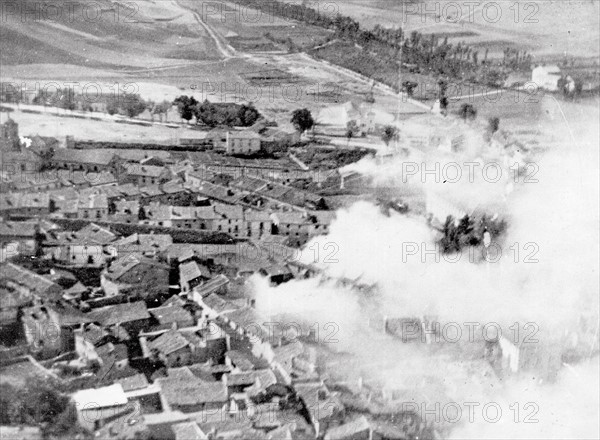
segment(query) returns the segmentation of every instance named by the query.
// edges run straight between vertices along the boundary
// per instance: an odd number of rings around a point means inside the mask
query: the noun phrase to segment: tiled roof
[[[7,263],[0,266],[3,279],[7,279],[18,284],[26,287],[35,294],[40,295],[44,295],[51,293],[58,300],[58,293],[62,290],[60,286],[43,276],[11,263]]]
[[[195,405],[209,403],[226,403],[228,400],[227,388],[223,382],[204,382],[200,380],[161,378],[156,380],[160,386],[162,394],[170,405],[176,406]]]
[[[208,437],[200,428],[197,423],[193,422],[182,422],[172,425],[171,428],[175,435],[175,440],[206,440]]]
[[[120,379],[116,381],[119,385],[120,384],[125,392],[146,388],[149,384],[147,379],[144,374],[138,374]]]
[[[183,366],[185,367],[171,368],[167,369],[167,374],[168,378],[175,379],[190,379],[194,380],[198,378],[196,376],[187,366]]]
[[[152,350],[156,350],[165,355],[170,354],[187,346],[191,344],[189,342],[178,330],[171,330],[164,333],[155,339],[148,342],[148,348]]]
[[[11,237],[29,237],[33,238],[35,236],[37,223],[35,222],[18,222],[10,221],[4,222],[3,220],[0,224],[0,236]]]
[[[52,159],[55,162],[63,162],[87,164],[108,165],[114,157],[114,153],[110,151],[101,149],[87,149],[83,150],[71,149],[57,149]]]
[[[193,322],[193,318],[190,312],[178,305],[169,305],[169,306],[150,309],[149,312],[154,318],[158,320],[160,324],[169,324],[182,322],[186,323],[189,322]]]
[[[139,255],[129,254],[118,259],[112,262],[106,273],[106,277],[114,281],[117,281],[124,275],[132,269],[141,264],[163,268],[167,268],[168,267],[156,261]]]
[[[231,303],[225,300],[217,294],[211,294],[203,299],[202,302],[208,307],[213,310],[217,313],[221,313],[229,311],[236,310],[238,307]]]
[[[133,176],[141,176],[148,177],[157,178],[164,174],[167,171],[165,167],[159,166],[143,165],[134,163],[125,165],[126,171],[127,174]]]
[[[197,287],[193,290],[203,297],[206,297],[213,293],[222,287],[229,284],[229,279],[225,275],[221,274],[215,277],[214,277],[203,284]]]
[[[184,281],[188,282],[197,279],[201,277],[208,278],[210,277],[210,273],[208,269],[204,266],[200,265],[194,261],[190,261],[182,264],[179,266],[180,276]]]
[[[361,416],[353,421],[348,423],[343,424],[328,430],[325,436],[325,440],[344,440],[349,438],[353,438],[358,434],[362,432],[370,430],[370,425],[368,421],[365,416]]]
[[[113,305],[95,309],[88,313],[89,317],[95,322],[99,322],[102,326],[108,326],[130,322],[150,318],[145,302],[139,300],[138,302]]]
[[[90,223],[75,233],[79,239],[84,239],[99,244],[107,244],[112,242],[118,237],[110,229],[98,225],[94,223]]]

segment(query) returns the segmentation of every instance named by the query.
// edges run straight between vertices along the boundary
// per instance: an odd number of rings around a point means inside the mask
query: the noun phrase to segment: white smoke
[[[335,243],[338,250],[333,257],[337,262],[324,262],[321,254],[318,265],[330,277],[346,277],[366,284],[377,283],[379,296],[365,300],[360,293],[316,280],[296,281],[277,287],[257,286],[257,305],[265,311],[295,313],[304,318],[340,322],[341,345],[356,356],[361,366],[388,361],[398,367],[385,371],[386,378],[427,372],[444,382],[455,395],[472,396],[480,401],[498,401],[507,413],[512,403],[519,402],[521,413],[535,407],[522,408],[528,401],[537,404],[539,422],[526,425],[506,415],[496,424],[480,421],[457,425],[452,432],[455,438],[598,438],[598,360],[563,369],[556,384],[509,379],[494,387],[476,386],[465,379],[463,391],[456,380],[445,379],[444,362],[429,360],[421,350],[382,337],[377,339],[364,323],[386,316],[395,317],[437,316],[441,322],[498,322],[504,327],[532,322],[539,326],[541,343],[547,345],[563,343],[566,335],[578,333],[582,316],[598,322],[599,212],[599,180],[597,136],[590,128],[597,127],[597,111],[576,130],[577,139],[562,138],[562,146],[535,160],[534,175],[529,183],[519,182],[506,198],[507,179],[490,186],[484,178],[447,187],[438,194],[450,194],[457,203],[470,203],[475,197],[478,206],[497,208],[500,199],[509,222],[508,234],[498,245],[502,256],[492,263],[481,263],[464,252],[456,262],[443,257],[435,250],[436,234],[420,216],[409,217],[394,213],[385,217],[375,205],[362,202],[340,211],[327,236],[314,239],[304,249],[322,249],[326,243]],[[353,168],[375,178],[376,183],[396,185],[401,196],[408,185],[427,187],[419,179],[414,183],[401,181],[403,159],[397,159],[383,164],[374,160],[363,161]],[[470,152],[460,157],[460,161],[485,159],[485,152]],[[581,336],[578,340],[589,342],[589,355],[597,349],[597,328],[590,341]],[[450,160],[433,154],[424,159],[431,166],[431,160]],[[307,250],[308,262],[313,263],[314,253]],[[436,190],[446,184],[435,183]]]

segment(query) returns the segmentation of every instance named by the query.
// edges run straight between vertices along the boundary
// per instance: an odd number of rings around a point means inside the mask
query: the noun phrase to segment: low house
[[[554,343],[540,342],[539,336],[532,335],[532,331],[522,331],[517,340],[506,336],[514,334],[510,330],[506,330],[504,334],[486,341],[486,358],[497,373],[502,377],[520,374],[524,374],[535,377],[541,381],[555,381],[559,371],[562,367],[562,345],[556,341]]]
[[[324,440],[371,440],[371,426],[365,416],[360,416],[360,417],[350,422],[328,429],[324,437]]]
[[[77,170],[91,172],[97,172],[110,169],[115,169],[119,160],[116,158],[114,153],[109,150],[97,149],[87,149],[83,150],[69,149],[57,149],[50,161],[53,167],[61,169],[67,169],[73,171]]]
[[[69,231],[63,232],[53,232],[49,233],[46,240],[43,244],[45,252],[54,259],[66,264],[77,266],[102,266],[111,258],[115,255],[113,244],[117,237],[110,229],[98,225],[94,223],[90,223],[83,228],[76,232]]]
[[[39,302],[55,302],[60,300],[62,293],[62,288],[57,284],[47,278],[13,263],[5,263],[0,266],[0,272],[2,273],[3,285],[22,294],[32,297]]]
[[[166,251],[173,243],[172,235],[164,234],[142,234],[134,233],[134,234],[116,241],[113,244],[117,257],[121,257],[133,254],[143,255],[144,257],[153,258]]]
[[[148,309],[153,319],[151,324],[153,330],[161,330],[176,329],[194,326],[195,324],[195,320],[191,313],[179,305],[175,304],[173,304],[166,306],[152,309]]]
[[[329,425],[333,425],[343,420],[344,406],[337,397],[333,396],[325,385],[319,381],[315,383],[298,383],[294,385],[297,394],[302,401],[308,413],[308,418],[315,432],[318,437],[328,430]]]
[[[192,292],[192,300],[199,304],[202,300],[212,294],[219,294],[226,293],[228,288],[229,280],[225,275],[221,274],[207,281],[201,285],[194,288]]]
[[[145,257],[133,255],[127,255],[112,262],[108,268],[101,273],[101,285],[107,296],[126,295],[133,297],[147,297],[156,294],[164,293],[169,291],[169,281],[170,267],[166,265]]]
[[[292,272],[287,266],[279,264],[273,264],[259,269],[258,273],[268,278],[271,285],[278,285],[286,282],[294,278],[294,276]]]
[[[255,132],[251,130],[230,130],[220,134],[216,132],[212,134],[215,150],[224,152],[229,155],[251,155],[257,153],[261,148],[261,137]]]
[[[208,434],[204,433],[197,423],[193,422],[183,422],[172,425],[171,429],[172,429],[175,436],[175,440],[208,440]]]
[[[202,309],[203,319],[215,319],[223,314],[237,310],[240,307],[224,299],[216,293],[212,293],[205,297],[195,296],[193,297],[196,302]]]
[[[21,310],[22,315],[21,319],[25,336],[31,353],[36,357],[40,359],[46,359],[54,357],[68,350],[68,342],[66,339],[66,334],[62,330],[59,315],[52,308],[41,305],[38,305]]]
[[[34,297],[29,292],[12,288],[0,287],[0,339],[5,336],[9,339],[14,338],[14,335],[19,333],[19,313],[22,308],[33,305]]]
[[[211,326],[202,330],[192,329],[170,330],[151,340],[143,335],[140,341],[145,357],[151,357],[156,356],[168,367],[177,367],[210,361],[218,365],[225,358],[225,354],[229,348],[229,336],[217,326]]]
[[[38,233],[41,233],[36,222],[22,222],[0,221],[0,248],[5,256],[26,255],[33,255],[36,251],[36,238]]]
[[[156,203],[152,203],[145,208],[146,218],[145,223],[159,226],[190,229],[195,229],[211,231],[217,230],[215,222],[222,218],[219,214],[215,212],[213,206],[203,207],[181,206],[160,205]]]
[[[130,410],[129,403],[121,384],[115,384],[104,388],[87,389],[75,392],[72,396],[77,412],[79,424],[84,428],[92,431],[100,428],[111,419]]]
[[[50,211],[50,198],[48,192],[37,192],[33,193],[6,193],[0,194],[0,215],[10,218],[15,216],[22,217],[36,217],[49,215]]]
[[[121,327],[125,329],[128,333],[133,335],[138,334],[140,330],[148,328],[151,316],[148,312],[145,302],[140,301],[132,303],[125,303],[102,307],[91,311],[87,314],[91,322],[97,323],[104,328],[113,328],[115,332]]]
[[[247,237],[259,239],[266,236],[267,237],[271,235],[272,221],[270,214],[266,211],[246,210],[244,214],[245,225],[246,227],[244,232]]]
[[[196,286],[200,285],[211,278],[210,271],[204,266],[199,264],[194,261],[190,261],[181,264],[179,267],[180,281],[180,286],[181,292],[187,294],[193,290]]]
[[[535,84],[538,89],[542,89],[550,91],[558,91],[558,83],[562,76],[560,68],[556,65],[541,65],[535,67],[532,71],[531,81]]]
[[[237,393],[245,393],[250,397],[254,397],[261,393],[265,392],[268,387],[277,383],[277,378],[271,369],[262,369],[260,370],[249,370],[236,372],[224,375],[224,381],[227,385],[230,394]]]
[[[168,181],[172,177],[168,169],[163,166],[157,166],[135,163],[128,163],[124,165],[125,171],[120,174],[120,179],[122,183],[131,183],[140,186],[160,184]]]
[[[214,203],[214,211],[220,216],[220,219],[216,221],[218,231],[224,232],[238,236],[243,234],[245,229],[244,224],[244,209],[239,205],[230,205],[218,203]]]
[[[89,219],[103,220],[107,219],[108,213],[108,203],[106,195],[101,193],[93,193],[80,197],[78,204],[78,218],[86,220]]]
[[[294,372],[295,362],[304,354],[304,347],[300,341],[295,341],[287,344],[274,347],[272,351],[273,355],[269,360],[273,368],[280,373],[280,374],[289,385],[292,381],[292,373]]]
[[[165,411],[180,411],[184,413],[206,411],[217,412],[221,410],[224,415],[227,410],[228,399],[227,386],[222,382],[205,382],[198,379],[183,379],[161,378],[156,380],[160,388],[161,402]]]

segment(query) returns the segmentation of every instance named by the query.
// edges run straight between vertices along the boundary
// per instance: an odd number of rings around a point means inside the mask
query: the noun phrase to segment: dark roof
[[[87,314],[93,322],[98,322],[104,326],[108,326],[130,322],[150,318],[145,302],[141,301],[131,303],[126,303],[108,306],[93,310]]]

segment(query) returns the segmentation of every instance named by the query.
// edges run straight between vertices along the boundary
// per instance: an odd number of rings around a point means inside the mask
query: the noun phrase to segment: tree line
[[[236,126],[247,127],[251,126],[263,117],[256,108],[251,104],[221,103],[212,103],[207,100],[199,102],[192,96],[181,95],[174,100],[173,104],[177,107],[180,117],[189,123],[193,118],[197,124],[205,125],[210,127],[225,126]]]
[[[271,1],[263,3],[252,0],[232,0],[238,4],[256,9],[264,13],[275,15],[334,31],[329,41],[337,39],[361,46],[364,52],[373,54],[375,59],[393,61],[401,68],[410,68],[424,74],[435,74],[461,80],[467,79],[492,85],[501,85],[506,77],[509,70],[525,69],[530,67],[531,55],[526,52],[508,48],[504,52],[504,57],[494,65],[488,58],[488,50],[482,55],[464,43],[450,44],[446,36],[443,40],[434,34],[427,36],[416,31],[407,34],[401,27],[387,28],[377,25],[371,30],[362,29],[358,21],[348,16],[325,14],[303,4],[281,3],[281,7],[275,7]]]

